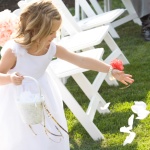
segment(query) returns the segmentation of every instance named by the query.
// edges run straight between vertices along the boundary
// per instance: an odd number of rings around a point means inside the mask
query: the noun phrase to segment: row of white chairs
[[[110,29],[110,23],[120,16],[124,11],[124,9],[119,9],[113,10],[109,12],[97,15],[92,15],[92,16],[80,21],[76,21],[68,9],[61,0],[52,0],[53,3],[57,8],[61,14],[63,19],[63,28],[67,33],[62,36],[57,42],[57,44],[61,45],[71,51],[75,52],[81,50],[85,52],[81,52],[84,56],[86,53],[90,55],[86,55],[90,57],[98,50],[99,54],[98,56],[102,61],[102,53],[99,53],[103,50],[93,47],[99,44],[103,41],[107,44],[110,49],[110,54],[104,61],[109,64],[114,58],[120,58],[125,64],[129,64],[129,62],[120,49],[109,33]],[[96,111],[100,113],[108,113],[110,109],[102,110],[100,109],[107,103],[98,92],[99,89],[104,80],[110,85],[118,85],[117,81],[110,81],[105,73],[98,73],[92,85],[83,73],[86,70],[70,64],[59,59],[54,60],[50,65],[57,77],[62,78],[70,76],[73,78],[88,98],[90,101],[86,113],[82,108],[76,100],[74,102],[74,98],[72,95],[69,99],[69,95],[64,97],[63,99],[65,103],[70,109],[79,121],[94,140],[103,139],[103,135],[93,122]],[[82,0],[85,7],[90,7],[88,3]],[[96,58],[96,54],[95,56],[92,58]],[[89,50],[85,51],[84,50]]]

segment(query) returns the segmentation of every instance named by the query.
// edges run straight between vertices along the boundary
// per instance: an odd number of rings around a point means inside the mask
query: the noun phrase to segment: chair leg
[[[108,110],[110,109],[102,110],[99,108],[97,107],[99,106],[103,107],[106,103],[104,99],[102,97],[98,92],[98,89],[95,89],[94,87],[85,76],[83,73],[79,73],[81,74],[76,74],[72,76],[73,78],[85,94],[88,98],[90,101],[89,107],[88,108],[87,113],[90,117],[91,120],[93,120],[96,110],[98,110],[100,114],[101,113],[107,113],[111,112]],[[94,105],[93,106],[93,107],[90,106]],[[91,109],[92,107],[92,111]]]
[[[110,35],[108,32],[104,38],[104,40],[112,52],[111,53],[104,61],[105,62],[109,64],[110,64],[110,63],[112,60],[117,58],[122,60],[123,62],[123,64],[129,64],[129,62],[118,46]],[[118,82],[116,80],[110,81],[108,77],[108,76],[105,75],[107,74],[99,72],[95,79],[93,83],[94,88],[97,90],[99,89],[105,77],[105,81],[106,81],[108,85],[113,86],[118,86]]]
[[[120,36],[119,35],[111,24],[109,24],[110,26],[109,32],[113,38],[120,38]]]
[[[113,86],[118,86],[118,82],[116,80],[110,81],[107,75],[106,74],[106,73],[99,72],[95,78],[92,84],[94,88],[94,89],[98,91],[99,90],[101,86],[103,81],[105,80],[106,81],[108,85]]]
[[[104,61],[107,63],[109,63],[114,59],[120,57],[123,62],[123,64],[129,64],[129,62],[118,46],[113,39],[109,34],[110,33],[107,33],[104,39],[104,40],[109,47],[112,52]]]
[[[132,17],[132,14],[135,14],[135,16],[132,20],[136,23],[140,25],[141,25],[141,21],[138,16],[135,10],[131,1],[132,0],[122,0],[123,3],[127,10],[129,14],[129,17],[131,15]]]
[[[68,107],[75,116],[79,121],[85,129],[89,134],[94,141],[99,140],[104,139],[104,136],[103,135],[93,122],[93,121],[90,120],[88,115],[86,114],[82,108],[77,102],[75,99],[68,90],[62,82],[55,76],[53,72],[51,73],[53,76],[55,81],[60,89],[62,96],[63,100]]]

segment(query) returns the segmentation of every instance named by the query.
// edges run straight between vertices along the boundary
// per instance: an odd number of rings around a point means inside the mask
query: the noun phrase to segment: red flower
[[[122,61],[118,59],[113,59],[115,60],[111,61],[110,65],[111,65],[113,69],[117,69],[121,71],[124,69],[123,62]]]

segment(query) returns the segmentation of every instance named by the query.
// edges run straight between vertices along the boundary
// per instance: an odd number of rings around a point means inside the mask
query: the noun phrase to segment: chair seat
[[[101,25],[108,24],[111,22],[112,22],[122,14],[125,10],[126,9],[114,9],[116,10],[112,10],[108,12],[106,12],[98,15],[92,16],[94,17],[89,17],[85,19],[81,19],[83,20],[77,22],[79,26],[80,26],[82,30],[87,30],[91,28],[97,27]]]
[[[102,41],[107,33],[108,33],[109,27],[109,25],[104,26],[98,27],[93,29],[80,32],[77,34],[76,34],[62,38],[62,39],[59,40],[57,44],[62,46],[71,51],[76,51],[80,50],[85,49],[88,47],[93,47],[93,45],[97,45],[102,42]]]
[[[61,78],[73,75],[74,74],[81,73],[87,71],[88,71],[88,69],[84,69],[70,63],[66,61],[60,59],[56,59],[51,62],[49,67],[51,67],[55,74],[60,78]],[[86,57],[90,57],[98,60],[102,58],[104,51],[104,49],[102,48],[96,48],[98,49],[94,49],[86,51],[79,53],[78,54]]]

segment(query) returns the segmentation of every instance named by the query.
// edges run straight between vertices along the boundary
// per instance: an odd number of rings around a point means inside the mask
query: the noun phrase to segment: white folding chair
[[[75,0],[75,18],[79,19],[78,20],[82,19],[83,21],[85,18],[86,15],[88,18],[89,19],[83,22],[83,25],[81,21],[80,25],[82,25],[84,27],[85,24],[84,23],[87,22],[93,22],[97,20],[99,21],[99,25],[101,25],[101,21],[104,24],[108,24],[108,22],[110,26],[110,30],[109,31],[112,36],[112,37],[117,38],[119,38],[119,36],[115,29],[112,27],[111,22],[113,21],[121,15],[125,10],[126,9],[118,9],[111,11],[108,12],[110,13],[104,13],[100,7],[97,5],[99,5],[97,1],[95,0],[91,0],[91,4],[92,2],[96,10],[100,11],[100,13],[98,14],[94,13],[96,12],[94,11],[86,0]],[[103,14],[103,17],[100,16],[100,14]],[[88,26],[88,30],[89,28],[91,26]],[[81,13],[80,12],[80,7],[81,9]],[[81,16],[80,18],[80,13],[81,15]],[[93,27],[92,25],[91,27]]]
[[[98,90],[104,79],[106,79],[106,74],[102,73],[99,73],[95,80],[95,81],[91,86],[91,84],[87,79],[82,72],[84,72],[84,69],[78,68],[68,64],[68,63],[58,59],[56,61],[52,61],[51,65],[48,67],[52,68],[56,75],[60,78],[66,77],[68,76],[72,76],[75,81],[89,99],[90,101],[89,105],[88,106],[87,112],[85,113],[79,104],[74,100],[70,98],[68,103],[68,99],[64,100],[66,104],[74,114],[84,127],[94,140],[99,138],[97,137],[103,138],[103,136],[99,134],[99,135],[96,134],[97,130],[91,123],[93,124],[93,120],[95,115],[96,110],[98,110],[101,114],[103,110],[100,110],[100,106],[104,106],[106,103],[98,93]],[[96,45],[100,43],[105,38],[106,44],[108,41],[108,45],[113,48],[114,48],[114,54],[113,54],[104,61],[106,61],[110,62],[112,59],[116,58],[118,47],[114,42],[111,37],[108,33],[109,26],[104,26],[85,31],[82,31],[80,27],[76,24],[75,23],[76,28],[75,26],[71,24],[76,20],[73,19],[71,23],[69,16],[73,17],[69,14],[67,15],[64,10],[60,8],[62,10],[59,10],[62,15],[63,19],[63,24],[67,31],[67,32],[71,34],[70,36],[64,37],[57,42],[58,44],[63,46],[67,48],[68,50],[72,51],[76,51],[84,49],[93,47],[93,45]],[[57,8],[61,6],[61,1],[56,2],[56,0],[53,1],[53,2]],[[91,54],[95,52],[92,50],[88,50],[90,51],[85,51],[82,53],[92,52]],[[91,127],[87,126],[87,122],[89,124],[90,122]],[[125,63],[128,63],[128,60],[124,60]],[[119,55],[123,54],[121,53],[119,52]],[[57,69],[60,67],[62,69]],[[67,96],[64,97],[67,98]],[[109,112],[109,110],[106,111]],[[99,33],[101,34],[96,34]]]
[[[124,5],[127,15],[125,15],[125,16],[121,18],[116,20],[117,21],[112,22],[111,25],[115,28],[119,26],[132,20],[136,23],[140,25],[141,25],[141,20],[139,19],[137,14],[132,4],[131,0],[121,0]],[[96,14],[100,14],[105,12],[105,10],[103,10],[99,3],[95,0],[89,0],[96,13]],[[110,6],[107,6],[108,5],[111,3],[109,2],[110,0],[105,0],[105,5],[107,5],[104,7],[109,8],[109,12],[111,10]]]
[[[78,51],[76,50],[81,50],[85,49],[90,48],[101,43],[104,40],[108,46],[111,50],[112,51],[110,55],[104,60],[106,63],[110,63],[113,59],[118,58],[119,58],[124,62],[122,63],[126,64],[130,63],[128,61],[118,46],[113,39],[106,30],[107,27],[108,29],[108,24],[106,28],[106,26],[102,26],[96,29],[97,28],[89,29],[91,30],[82,31],[82,30],[78,25],[74,19],[69,11],[61,0],[52,0],[53,3],[57,8],[61,14],[63,19],[63,24],[62,24],[65,29],[71,36],[64,37],[58,41],[58,44],[63,46],[69,50]],[[99,88],[101,84],[98,85],[98,81],[101,81],[101,74],[103,73],[99,73],[99,74],[94,81],[93,84],[97,90]],[[115,82],[109,82],[111,81],[107,79],[109,78],[105,78],[106,82],[111,85],[117,85],[117,83]],[[87,34],[86,36],[84,35]],[[98,30],[100,31],[97,31]]]
[[[135,10],[131,1],[132,0],[122,0],[123,3],[128,13],[127,17],[128,19],[127,20],[130,20],[128,21],[133,20],[134,22],[135,23],[136,23],[140,25],[141,25],[141,21],[138,16]],[[127,21],[126,20],[126,19],[123,20]]]
[[[51,68],[51,66],[49,66],[48,71],[52,75],[53,74],[54,77],[55,81],[58,85],[60,89],[62,96],[63,100],[68,107],[75,116],[86,130],[89,134],[93,140],[99,140],[104,138],[103,134],[101,132],[96,126],[93,122],[94,116],[97,109],[101,107],[99,106],[103,106],[105,105],[105,101],[103,99],[99,94],[99,93],[94,90],[92,85],[82,73],[82,70],[78,70],[78,74],[76,68],[77,67],[74,67],[76,74],[72,74],[72,71],[71,74],[66,70],[67,75],[72,76],[75,80],[79,84],[82,89],[86,89],[84,92],[89,99],[91,99],[91,100],[88,108],[86,112],[83,109],[72,95],[65,86],[56,76],[56,74],[54,74],[53,73],[53,71]],[[104,113],[109,113],[109,111],[107,108]],[[102,113],[102,110],[99,109],[99,112]],[[60,76],[58,77],[61,77],[61,73],[59,69]],[[66,65],[68,66],[68,62]],[[54,69],[56,68],[52,68]],[[53,64],[53,61],[52,62]],[[85,87],[86,85],[86,88]],[[94,97],[93,96],[94,94]]]

